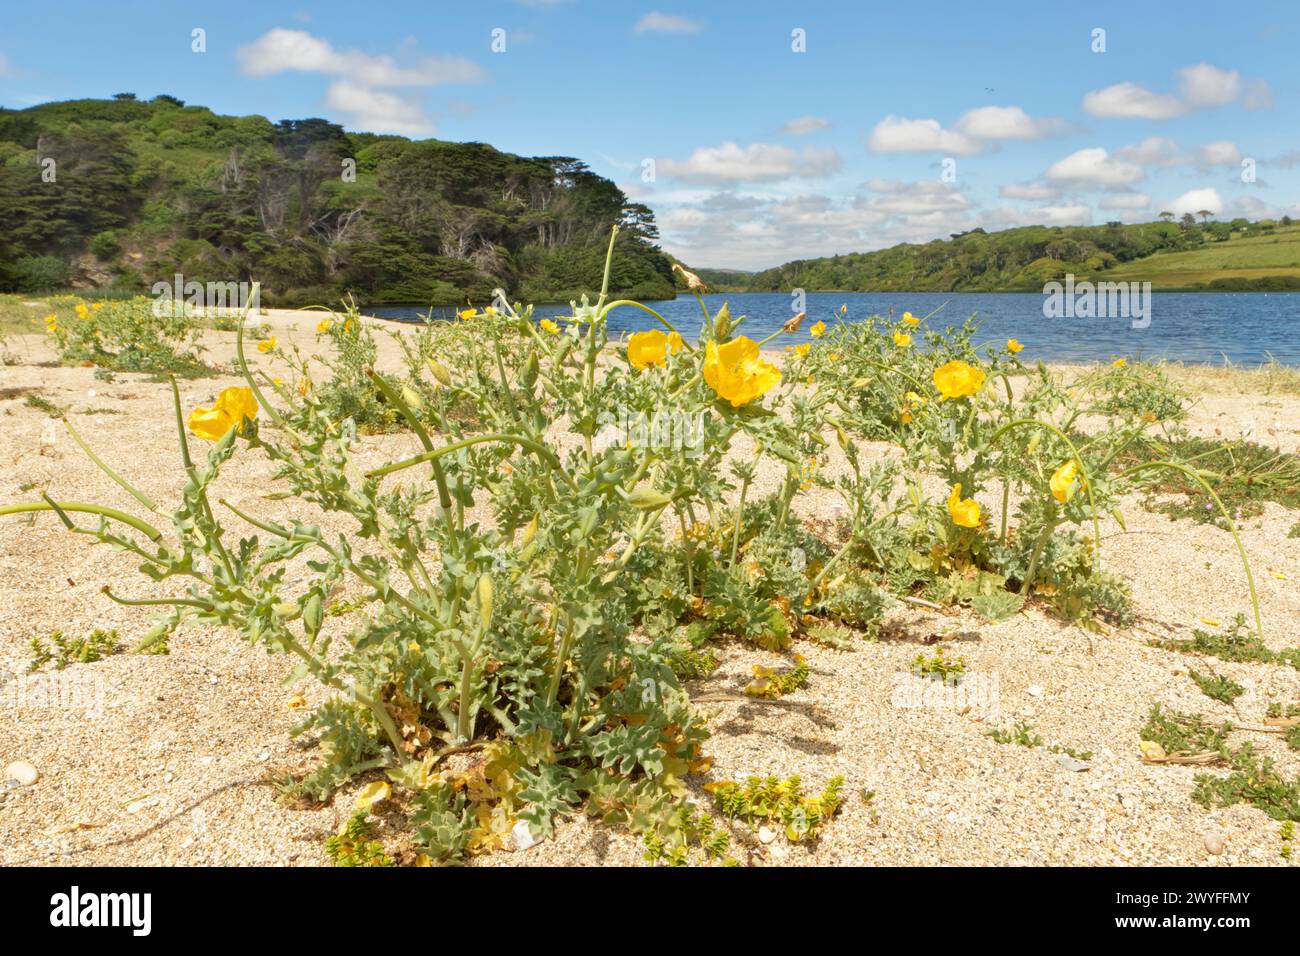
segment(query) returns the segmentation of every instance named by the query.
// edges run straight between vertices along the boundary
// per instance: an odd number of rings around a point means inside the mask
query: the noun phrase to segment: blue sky
[[[760,268],[801,257],[872,249],[982,226],[1149,220],[1159,212],[1208,209],[1219,217],[1300,215],[1299,7],[1293,2],[1209,3],[889,3],[625,0],[482,0],[476,3],[161,2],[19,4],[8,0],[0,34],[0,104],[14,109],[53,99],[166,92],[228,114],[262,113],[273,119],[324,116],[356,129],[485,142],[520,154],[578,156],[657,212],[665,247],[694,265]],[[205,30],[206,53],[192,52],[193,29]],[[1097,28],[1104,30],[1104,52],[1094,52]],[[804,32],[804,51],[794,50],[796,29]]]

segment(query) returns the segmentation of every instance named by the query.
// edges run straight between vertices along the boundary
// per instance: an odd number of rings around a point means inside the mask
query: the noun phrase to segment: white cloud
[[[717,184],[771,182],[795,178],[814,178],[838,171],[841,165],[840,157],[833,147],[806,147],[800,151],[779,145],[756,143],[743,147],[734,142],[725,142],[718,146],[697,148],[685,162],[665,158],[658,161],[659,173],[687,182]]]
[[[1212,215],[1217,215],[1223,210],[1224,206],[1221,196],[1215,188],[1203,188],[1189,191],[1163,206],[1163,210],[1173,212],[1177,217],[1189,213],[1194,215],[1203,210],[1208,210]]]
[[[1035,140],[1064,127],[1064,121],[1056,118],[1032,118],[1020,106],[988,106],[970,110],[958,119],[953,126],[957,131],[975,139],[994,140]]]
[[[1123,159],[1143,165],[1166,166],[1177,165],[1184,161],[1180,153],[1179,144],[1170,137],[1150,136],[1135,145],[1122,147],[1114,154]]]
[[[1077,151],[1050,166],[1044,174],[1046,180],[1064,183],[1107,187],[1122,186],[1142,180],[1145,174],[1141,166],[1117,157],[1111,157],[1104,148],[1089,148]]]
[[[1216,167],[1236,167],[1240,165],[1242,158],[1241,152],[1237,145],[1230,141],[1216,141],[1198,147],[1193,154],[1192,160],[1201,170],[1206,170]]]
[[[868,139],[868,148],[876,153],[939,152],[955,155],[967,155],[980,151],[981,144],[960,132],[943,129],[938,121],[933,119],[909,119],[890,114],[875,125]]]
[[[643,16],[636,24],[634,29],[637,33],[650,32],[686,34],[699,32],[702,28],[702,24],[698,21],[675,15],[661,13],[656,10]]]
[[[302,30],[275,28],[235,52],[236,59],[245,74],[260,77],[291,71],[326,75],[335,78],[326,91],[325,105],[348,115],[349,124],[369,131],[413,135],[431,135],[435,128],[416,101],[378,88],[389,87],[426,87],[443,84],[470,83],[483,79],[484,71],[475,62],[459,56],[426,56],[404,64],[387,55],[373,55],[355,50],[338,50],[328,41]]]
[[[1226,105],[1238,99],[1242,91],[1242,81],[1240,73],[1234,70],[1230,71],[1220,69],[1210,64],[1204,62],[1178,70],[1180,90],[1184,100],[1190,106],[1197,107]]]
[[[1084,94],[1083,109],[1091,115],[1101,118],[1130,118],[1163,120],[1182,115],[1185,109],[1181,101],[1172,95],[1155,93],[1130,82],[1124,82]]]
[[[352,121],[357,127],[370,131],[393,133],[410,136],[430,136],[435,131],[432,123],[424,113],[420,105],[391,92],[383,91],[345,80],[338,80],[331,84],[326,92],[325,106],[350,114]]]
[[[318,73],[342,77],[356,83],[373,86],[427,86],[452,83],[470,83],[482,79],[485,73],[476,63],[463,57],[447,56],[428,56],[406,66],[398,65],[392,57],[384,55],[376,56],[353,50],[339,52],[329,42],[305,31],[276,28],[235,52],[242,71],[253,76],[265,76],[288,71]]]
[[[1142,193],[1120,193],[1103,197],[1098,204],[1099,209],[1112,210],[1139,210],[1148,208],[1150,204],[1150,197]]]
[[[1090,114],[1102,118],[1129,118],[1163,120],[1174,118],[1196,109],[1219,107],[1239,101],[1246,109],[1270,108],[1273,104],[1271,91],[1264,80],[1244,80],[1239,71],[1222,69],[1211,64],[1203,62],[1178,70],[1180,96],[1153,92],[1131,82],[1120,83],[1084,95],[1083,109]]]
[[[782,128],[782,132],[788,135],[805,135],[828,128],[831,124],[826,118],[808,115],[791,120],[785,123]]]

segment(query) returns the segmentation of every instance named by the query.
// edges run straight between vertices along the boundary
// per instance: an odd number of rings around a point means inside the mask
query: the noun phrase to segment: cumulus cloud
[[[702,23],[680,16],[651,11],[638,20],[634,28],[636,33],[650,32],[683,34],[688,33],[698,33],[702,28]]]
[[[1164,205],[1163,210],[1173,212],[1177,217],[1189,213],[1196,215],[1203,209],[1216,216],[1223,211],[1224,205],[1222,198],[1215,188],[1203,188],[1189,191]]]
[[[1064,128],[1064,121],[1058,118],[1033,118],[1018,106],[988,106],[970,110],[958,119],[953,126],[957,131],[975,139],[992,140],[1035,140]]]
[[[782,132],[788,135],[805,135],[828,128],[831,124],[826,118],[808,115],[791,120],[785,123],[782,128]]]
[[[839,171],[841,164],[839,155],[833,147],[805,147],[802,151],[775,144],[755,143],[745,147],[729,141],[718,146],[696,148],[687,160],[680,162],[667,157],[658,161],[658,169],[663,174],[686,182],[721,184],[771,182],[799,178],[815,178]]]
[[[1130,82],[1124,82],[1085,94],[1082,105],[1085,112],[1098,118],[1119,118],[1165,120],[1182,115],[1185,110],[1183,103],[1173,95],[1155,93]]]
[[[350,115],[354,124],[363,129],[413,136],[433,135],[434,127],[419,105],[396,94],[340,79],[330,85],[325,95],[325,105]]]
[[[954,155],[968,155],[979,151],[982,147],[977,141],[961,132],[943,129],[936,119],[910,119],[890,114],[878,122],[869,135],[867,144],[870,151],[882,153],[939,152]]]
[[[1222,69],[1211,64],[1203,62],[1178,70],[1179,96],[1154,92],[1131,82],[1124,82],[1085,94],[1082,108],[1091,115],[1101,118],[1118,118],[1164,120],[1175,118],[1196,109],[1219,107],[1239,101],[1247,110],[1272,107],[1271,91],[1264,80],[1244,80],[1239,71]]]
[[[1044,178],[1050,181],[1082,186],[1116,187],[1130,184],[1142,180],[1145,174],[1141,166],[1118,157],[1109,155],[1104,148],[1087,148],[1075,152],[1051,165],[1044,174]]]
[[[300,72],[334,77],[326,93],[325,105],[348,114],[350,122],[369,131],[421,135],[429,135],[435,130],[417,101],[379,88],[412,88],[477,82],[485,73],[475,62],[459,56],[427,56],[402,64],[389,55],[371,55],[358,50],[337,50],[329,41],[302,30],[275,28],[235,52],[236,59],[243,73],[257,78],[285,72]]]

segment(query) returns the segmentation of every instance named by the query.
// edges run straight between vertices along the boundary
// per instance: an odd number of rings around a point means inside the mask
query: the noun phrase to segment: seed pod
[[[657,492],[652,489],[636,489],[628,495],[628,503],[638,510],[646,511],[665,506],[673,500],[670,496]]]
[[[404,385],[401,390],[401,395],[404,402],[412,409],[419,409],[423,408],[423,400],[419,394],[413,389]]]
[[[536,381],[539,373],[539,361],[536,352],[531,352],[522,373],[521,380],[525,388],[531,389]]]
[[[281,621],[288,621],[296,619],[301,613],[301,608],[296,603],[282,602],[276,605],[274,609],[275,614]]]
[[[532,544],[535,538],[539,525],[539,516],[535,516],[525,528],[521,540],[521,548],[526,548]]]
[[[444,386],[449,387],[453,384],[450,373],[443,365],[431,357],[426,360],[426,365],[437,381]]]
[[[717,342],[725,342],[731,329],[731,317],[728,303],[724,303],[714,318],[714,336]]]
[[[308,637],[314,638],[319,631],[323,623],[324,610],[321,596],[318,592],[312,594],[308,599],[303,610],[303,622],[305,631]]]
[[[494,589],[491,577],[485,573],[479,578],[477,591],[478,590],[480,625],[483,633],[489,629],[493,611]]]

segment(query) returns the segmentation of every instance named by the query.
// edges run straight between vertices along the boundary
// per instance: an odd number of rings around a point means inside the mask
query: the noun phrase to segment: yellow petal
[[[357,810],[369,811],[375,805],[388,799],[391,793],[391,788],[387,782],[378,781],[368,785],[362,789],[355,799],[355,806]]]

